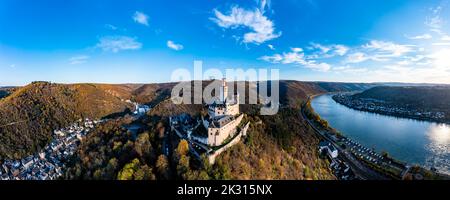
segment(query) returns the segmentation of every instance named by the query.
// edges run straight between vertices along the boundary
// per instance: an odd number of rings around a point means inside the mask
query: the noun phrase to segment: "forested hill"
[[[83,117],[98,118],[125,111],[132,106],[124,101],[128,99],[141,103],[145,103],[156,107],[154,114],[172,115],[171,113],[187,112],[194,113],[200,111],[201,106],[195,105],[174,106],[169,99],[171,90],[177,83],[147,84],[59,84],[44,82],[35,82],[29,85],[16,89],[5,98],[0,99],[0,159],[5,157],[12,158],[19,158],[32,153],[41,148],[50,140],[53,130],[63,127]],[[283,106],[298,107],[303,100],[309,95],[332,91],[348,91],[371,86],[368,84],[324,83],[289,81],[280,81],[280,100]]]
[[[34,152],[45,145],[51,139],[51,135],[54,129],[64,127],[77,120],[84,117],[99,118],[114,113],[124,111],[128,105],[117,97],[94,85],[88,84],[75,84],[71,85],[55,84],[44,82],[36,82],[18,89],[10,95],[0,100],[0,157],[18,158]]]
[[[442,85],[437,86],[401,86],[389,87],[385,86],[372,88],[363,92],[348,96],[333,97],[334,99],[343,104],[353,108],[383,114],[415,119],[432,121],[442,123],[450,123],[450,86]]]
[[[355,98],[367,98],[376,99],[393,103],[406,105],[417,106],[430,109],[450,110],[450,86],[426,86],[404,87],[393,87],[381,86],[379,87],[375,87],[353,96]]]
[[[137,134],[137,139],[133,140],[130,132],[122,128],[129,123],[126,119],[112,121],[97,128],[83,143],[74,158],[64,179],[125,179],[129,180],[158,179],[221,179],[335,179],[326,160],[319,158],[317,148],[320,139],[309,127],[297,108],[305,102],[308,96],[329,91],[350,91],[351,85],[339,83],[335,83],[333,87],[323,88],[318,83],[293,81],[280,81],[280,87],[281,107],[278,114],[270,116],[259,116],[258,105],[241,105],[241,111],[247,114],[245,120],[251,122],[247,138],[220,155],[213,166],[203,163],[199,163],[194,157],[189,155],[187,143],[174,139],[172,143],[171,156],[166,156],[163,152],[167,150],[163,144],[165,130],[169,129],[167,117],[173,115],[184,113],[198,116],[204,112],[204,107],[200,105],[174,105],[166,95],[170,90],[172,84],[157,85],[153,84],[145,85],[133,92],[137,100],[142,100],[151,97],[152,101],[158,103],[146,116],[134,121],[133,124],[141,124],[144,128]],[[247,81],[246,86],[254,87],[259,84]],[[247,91],[240,91],[240,95],[252,93]],[[362,85],[358,89],[362,87],[371,87]]]
[[[309,82],[293,81],[285,80],[280,82],[280,104],[291,107],[298,107],[309,96],[323,93],[332,92],[339,92],[362,91],[373,87],[377,84],[367,83],[350,83],[328,82]]]

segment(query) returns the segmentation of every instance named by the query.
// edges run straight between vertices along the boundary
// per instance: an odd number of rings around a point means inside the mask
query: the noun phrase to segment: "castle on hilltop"
[[[231,96],[234,98],[227,98],[231,95],[228,94],[228,86],[225,79],[223,79],[219,94],[219,99],[218,99],[208,106],[208,111],[209,119],[203,119],[203,125],[207,130],[207,140],[203,139],[202,141],[209,146],[220,146],[228,138],[233,137],[237,130],[237,126],[239,125],[243,118],[244,114],[240,114],[239,109],[239,94]]]
[[[239,108],[239,94],[235,95],[229,95],[226,79],[223,79],[219,91],[219,96],[212,103],[208,105],[208,116],[202,116],[201,119],[193,119],[190,115],[184,114],[170,117],[171,128],[179,137],[188,141],[190,146],[190,152],[198,158],[200,159],[202,154],[206,154],[209,161],[212,164],[217,156],[227,149],[239,142],[246,134],[250,124],[249,121],[246,125],[240,124],[243,120],[244,114],[241,114]]]

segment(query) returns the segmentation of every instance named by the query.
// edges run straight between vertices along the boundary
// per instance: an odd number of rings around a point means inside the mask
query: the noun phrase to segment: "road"
[[[304,112],[305,105],[301,109],[301,111],[302,117],[306,120],[308,124],[316,133],[318,135],[323,139],[331,143],[339,152],[339,158],[346,162],[350,167],[352,169],[356,176],[364,180],[387,180],[391,179],[367,167],[353,156],[351,153],[344,149],[339,145],[335,143],[335,141],[330,138],[326,136],[327,135],[315,127],[313,123],[307,118]],[[307,100],[309,101],[312,99],[310,98]]]

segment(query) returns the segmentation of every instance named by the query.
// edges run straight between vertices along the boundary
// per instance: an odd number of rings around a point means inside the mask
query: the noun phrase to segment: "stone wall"
[[[236,137],[233,138],[229,143],[217,150],[208,155],[208,159],[210,164],[214,164],[216,157],[229,148],[238,143],[241,139],[243,137],[247,135],[247,131],[249,127],[250,123],[249,121],[239,133]]]
[[[236,131],[236,127],[239,125],[243,118],[244,114],[241,114],[240,116],[235,119],[231,122],[222,127],[218,128],[213,128],[209,127],[208,130],[208,145],[211,146],[220,146],[228,137],[233,136],[232,134]]]

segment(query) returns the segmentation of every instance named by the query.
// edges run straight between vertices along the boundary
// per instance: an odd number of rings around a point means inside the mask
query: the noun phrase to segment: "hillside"
[[[111,114],[122,113],[133,106],[123,101],[128,99],[141,103],[152,105],[153,109],[137,123],[147,124],[145,129],[151,143],[155,149],[161,148],[161,140],[154,137],[161,127],[157,122],[165,123],[167,117],[175,114],[186,113],[193,115],[201,114],[204,110],[203,105],[174,105],[170,99],[171,90],[177,83],[151,84],[58,84],[43,82],[36,82],[27,86],[19,88],[8,96],[0,100],[0,158],[20,158],[38,150],[48,143],[54,129],[63,127],[83,117],[98,118],[109,116],[124,116]],[[317,157],[316,145],[319,141],[296,110],[310,95],[327,92],[358,90],[371,85],[354,86],[343,83],[322,83],[291,81],[280,81],[280,99],[282,107],[277,115],[271,116],[258,116],[259,105],[241,105],[241,110],[249,115],[247,119],[254,122],[250,129],[251,135],[245,142],[234,147],[221,156],[218,163],[207,170],[208,179],[226,178],[233,179],[265,178],[270,179],[332,179],[333,175],[328,170],[326,163]],[[114,170],[105,174],[102,179],[114,179],[124,166],[131,163],[133,158],[137,158],[143,166],[151,167],[155,171],[155,157],[161,154],[161,149],[151,152],[152,158],[143,158],[133,146],[124,147],[128,153],[121,155],[124,151],[106,153],[107,149],[113,148],[110,144],[115,144],[120,140],[121,144],[135,142],[127,131],[122,129],[122,125],[130,122],[128,118],[119,118],[116,122],[109,124],[95,132],[84,143],[78,155],[80,160],[75,162],[77,173],[70,174],[70,178],[81,178],[78,172],[83,174],[84,178],[93,178],[95,170],[107,166],[110,160],[117,157],[120,161]],[[182,173],[172,168],[172,178],[198,179],[203,170],[193,165],[191,169]],[[92,166],[88,160],[102,159],[98,165]],[[248,94],[257,90],[238,91],[241,95],[245,94],[248,101]],[[246,81],[246,85],[256,89],[259,84]],[[155,172],[157,178],[166,177]],[[127,133],[117,138],[119,132]],[[260,168],[265,166],[272,166],[272,169]],[[203,87],[211,82],[205,81]],[[241,152],[244,156],[236,156]],[[175,163],[179,160],[170,160]],[[108,132],[114,135],[108,136]]]
[[[186,153],[183,149],[187,148],[173,136],[172,153],[170,158],[163,155],[163,147],[162,143],[164,130],[167,130],[167,117],[177,114],[186,113],[193,115],[202,114],[204,107],[200,105],[174,105],[166,95],[172,84],[159,86],[154,84],[144,85],[133,92],[140,101],[153,101],[159,98],[159,103],[144,117],[134,121],[133,124],[141,124],[142,128],[134,141],[131,133],[122,127],[130,122],[128,117],[109,122],[95,130],[82,145],[66,173],[65,179],[133,179],[137,180],[148,179],[269,179],[336,179],[328,167],[329,163],[318,157],[317,146],[319,139],[306,123],[297,109],[293,109],[306,100],[309,95],[331,91],[348,91],[348,89],[340,85],[332,88],[323,88],[316,83],[307,83],[295,81],[280,81],[280,87],[283,107],[277,115],[269,116],[259,116],[258,105],[241,105],[247,116],[245,120],[252,122],[246,139],[218,157],[216,164],[210,166],[205,163],[200,163]],[[253,83],[245,83],[254,86],[258,85]],[[247,90],[245,94],[252,93]],[[243,90],[239,94],[244,94]]]
[[[354,98],[371,98],[393,103],[404,104],[432,109],[449,109],[448,102],[450,102],[450,86],[437,86],[431,87],[426,86],[422,87],[376,87],[354,95]]]
[[[338,102],[349,107],[360,110],[401,117],[440,122],[450,123],[450,107],[448,102],[450,102],[450,86],[399,86],[393,87],[381,86],[369,89],[363,92],[352,95],[337,95],[332,98]]]
[[[100,118],[113,113],[122,112],[129,106],[117,97],[110,94],[104,90],[92,84],[76,84],[70,85],[54,84],[43,82],[37,82],[21,88],[5,98],[0,100],[0,141],[0,157],[18,158],[34,152],[45,145],[51,139],[51,135],[54,129],[64,127],[73,122],[81,118],[87,117],[94,118]]]

